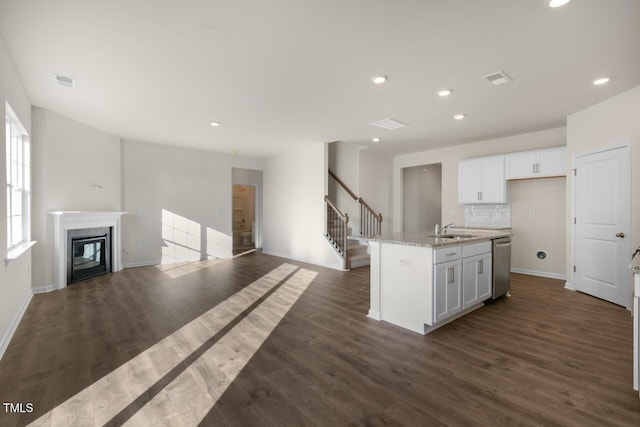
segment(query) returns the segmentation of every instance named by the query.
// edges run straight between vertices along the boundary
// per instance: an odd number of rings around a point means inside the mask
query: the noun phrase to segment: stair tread
[[[350,262],[352,260],[354,260],[366,259],[370,258],[370,256],[369,254],[359,254],[357,255],[353,255],[349,257]]]

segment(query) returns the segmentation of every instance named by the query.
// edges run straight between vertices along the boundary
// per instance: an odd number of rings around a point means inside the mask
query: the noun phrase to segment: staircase
[[[347,213],[342,213],[335,203],[326,195],[324,196],[327,213],[327,219],[325,237],[335,250],[343,259],[343,268],[346,270],[370,265],[370,256],[368,252],[368,246],[359,244],[357,240],[349,239],[353,232],[353,228],[349,225],[349,217]],[[375,235],[381,233],[382,214],[377,213],[360,197],[356,196],[354,192],[329,169],[329,174],[359,205],[361,215],[360,218],[360,235]]]

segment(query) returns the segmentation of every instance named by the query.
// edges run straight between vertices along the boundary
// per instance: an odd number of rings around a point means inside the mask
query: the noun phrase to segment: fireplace
[[[121,216],[127,212],[109,211],[57,211],[49,213],[53,216],[53,228],[54,282],[51,288],[62,289],[71,283],[101,274],[121,271],[122,267]],[[74,273],[72,262],[76,260]]]
[[[111,241],[112,227],[101,227],[99,228],[92,228],[68,230],[67,243],[68,241],[67,254],[67,285],[73,283],[112,271],[111,264],[112,260]]]

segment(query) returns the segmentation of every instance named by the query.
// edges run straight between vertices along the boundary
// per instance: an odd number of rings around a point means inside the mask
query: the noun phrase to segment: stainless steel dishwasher
[[[504,237],[492,240],[492,267],[493,272],[492,289],[492,298],[495,299],[508,293],[510,289],[510,276],[511,254],[511,237]]]

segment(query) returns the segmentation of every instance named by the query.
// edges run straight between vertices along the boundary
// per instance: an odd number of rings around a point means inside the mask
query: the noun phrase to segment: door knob
[[[625,237],[625,233],[621,232],[620,233],[616,233],[616,237],[623,238]]]

